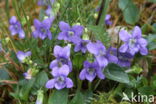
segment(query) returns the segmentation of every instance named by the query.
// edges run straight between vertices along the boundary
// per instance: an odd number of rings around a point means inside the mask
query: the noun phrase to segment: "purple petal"
[[[21,51],[18,51],[16,54],[16,55],[18,59],[18,60],[22,62],[25,58],[25,53]]]
[[[140,53],[143,55],[147,55],[148,53],[148,51],[146,47],[141,47],[140,49]]]
[[[91,83],[93,81],[96,76],[96,74],[90,75],[91,74],[86,74],[86,79],[90,81]]]
[[[66,87],[68,88],[72,88],[73,86],[73,82],[70,78],[66,78]]]
[[[19,37],[20,39],[24,39],[25,38],[25,34],[23,30],[20,30],[19,33]]]
[[[10,24],[15,24],[17,21],[16,17],[14,16],[13,15],[9,21]]]
[[[11,30],[11,35],[13,36],[17,34],[18,32],[14,27],[12,24],[9,28],[10,32]]]
[[[68,75],[70,71],[68,65],[63,65],[59,70],[59,75],[63,75],[66,76]]]
[[[97,72],[97,76],[101,79],[104,79],[105,77],[101,69],[99,69],[95,72]]]
[[[125,53],[128,49],[128,45],[127,44],[123,44],[119,49],[119,50],[121,53]]]
[[[50,29],[52,22],[53,21],[49,18],[48,18],[44,20],[43,20],[42,24],[46,29]]]
[[[70,28],[69,24],[63,21],[62,20],[59,24],[59,27],[61,31],[68,31]]]
[[[79,77],[82,81],[83,80],[85,79],[86,71],[86,69],[84,69],[80,72]]]
[[[64,57],[69,58],[70,56],[70,47],[69,46],[65,46],[62,50],[61,52],[62,52]]]
[[[74,43],[72,44],[77,44],[81,42],[82,39],[79,37],[75,35],[70,37],[69,36],[68,41]]]
[[[118,62],[118,58],[115,56],[110,54],[108,58],[108,61],[111,63],[117,63]]]
[[[32,34],[34,38],[38,38],[38,33],[39,35],[38,31],[34,31]]]
[[[107,20],[106,22],[105,20],[105,24],[108,25],[112,25],[112,21]]]
[[[125,30],[121,30],[119,33],[120,39],[125,42],[126,42],[130,39],[131,35],[126,31]]]
[[[140,38],[139,40],[138,38],[138,42],[142,47],[146,47],[147,46],[147,42],[144,38]]]
[[[140,27],[139,26],[135,26],[134,30],[133,30],[132,34],[134,38],[141,38],[142,33]]]
[[[57,45],[54,47],[54,56],[57,57],[58,57],[60,52],[62,51],[62,47],[61,47]]]
[[[111,15],[107,14],[105,18],[105,21],[109,20],[111,17]]]
[[[138,52],[138,48],[130,48],[129,51],[130,54],[134,56],[136,52],[137,53]]]
[[[57,66],[58,66],[58,61],[57,60],[53,60],[50,64],[49,68],[52,69]]]
[[[31,54],[31,51],[27,51],[25,54],[26,57],[31,56],[32,52]]]
[[[87,68],[92,65],[91,64],[91,63],[87,61],[84,61],[83,65],[86,69]]]
[[[88,43],[86,47],[87,47],[88,51],[93,54],[96,55],[98,54],[98,51],[96,43],[89,42],[91,43]]]
[[[68,65],[71,73],[72,69],[72,63],[69,59],[68,61]]]
[[[47,16],[51,16],[52,12],[52,10],[51,6],[48,6],[48,7],[45,12]]]
[[[96,58],[96,59],[100,67],[104,67],[107,66],[108,62],[108,60],[103,56],[99,57],[101,56],[97,57]]]
[[[41,23],[38,19],[34,19],[34,25],[37,30],[41,25]]]
[[[46,84],[46,88],[50,89],[53,88],[54,88],[55,83],[55,79],[51,79],[53,80],[49,80]]]
[[[130,67],[131,64],[130,61],[125,61],[119,60],[117,64],[122,67]]]
[[[59,90],[63,89],[66,85],[64,84],[62,85],[58,83],[56,83],[55,86],[56,89]]]
[[[49,39],[50,41],[52,39],[52,35],[50,31],[49,30],[47,34]]]
[[[55,77],[59,76],[59,70],[61,70],[57,67],[54,67],[52,70],[51,74]]]
[[[81,46],[80,45],[76,45],[74,48],[74,51],[77,52],[81,50]]]
[[[43,40],[46,38],[46,34],[39,33],[39,38]]]
[[[68,32],[64,31],[62,33],[61,31],[58,35],[58,40],[68,40],[67,33]]]
[[[83,32],[84,28],[83,26],[78,25],[74,25],[72,28],[72,30],[74,30],[76,36],[81,36]]]

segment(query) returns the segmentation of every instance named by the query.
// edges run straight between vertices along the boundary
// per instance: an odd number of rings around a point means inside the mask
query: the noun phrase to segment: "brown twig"
[[[5,80],[0,80],[0,83],[13,84],[17,84],[18,82],[17,81]]]

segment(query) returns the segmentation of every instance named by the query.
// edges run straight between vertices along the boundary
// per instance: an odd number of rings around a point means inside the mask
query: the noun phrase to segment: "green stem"
[[[95,86],[94,89],[95,90],[96,90],[101,81],[101,79],[99,80],[98,81]]]
[[[109,6],[109,4],[110,0],[103,0],[102,4],[100,5],[104,5],[103,6],[101,14],[98,14],[102,16],[99,17],[99,21],[98,26],[104,26],[105,24],[105,22],[104,22],[107,11],[107,9]]]
[[[88,87],[90,92],[92,89],[92,83],[90,82],[88,82]]]
[[[113,91],[112,89],[112,94],[110,95],[108,99],[110,100],[111,99],[116,95],[114,94],[118,94],[116,93],[121,92],[119,91],[123,88],[124,84],[119,84],[118,87]]]

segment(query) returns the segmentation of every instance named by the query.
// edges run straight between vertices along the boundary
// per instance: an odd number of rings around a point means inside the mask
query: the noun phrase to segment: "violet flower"
[[[24,61],[26,58],[27,57],[31,56],[31,51],[24,52],[20,51],[19,50],[16,54],[17,57],[20,62],[24,62]]]
[[[100,79],[104,79],[105,77],[103,73],[101,68],[99,66],[97,62],[90,63],[87,61],[85,61],[84,64],[84,69],[82,69],[82,71],[80,73],[79,77],[81,80],[85,80],[86,79],[90,81],[91,83],[95,78],[97,75]]]
[[[20,23],[16,18],[15,15],[14,17],[13,15],[9,21],[9,25],[10,23],[9,29],[11,33],[12,37],[13,36],[17,34],[18,34],[20,39],[24,39],[25,37],[25,32],[24,32]]]
[[[105,18],[105,24],[108,25],[112,25],[112,21],[110,21],[111,15],[107,14]]]
[[[26,80],[27,78],[28,80],[32,78],[32,75],[30,73],[26,72],[24,73],[23,74]]]
[[[52,7],[50,6],[48,6],[45,12],[47,16],[52,17],[53,13],[52,15]]]
[[[39,20],[35,19],[34,22],[35,29],[36,29],[32,34],[34,38],[38,38],[38,37],[43,40],[48,37],[51,41],[52,37],[52,34],[50,30],[52,23],[54,19],[55,18],[48,18],[46,19],[41,22]]]
[[[96,59],[99,64],[100,67],[104,67],[107,66],[108,62],[108,60],[106,56],[106,49],[104,45],[99,41],[95,42],[94,43],[92,42],[88,43],[87,46],[88,51],[92,54],[94,54],[94,55]]]
[[[57,58],[51,62],[50,65],[50,69],[52,69],[56,67],[60,68],[61,67],[64,65],[68,65],[71,72],[72,68],[72,64],[70,60],[70,47],[69,46],[61,47],[57,45],[54,47],[54,56]]]
[[[125,30],[121,30],[119,34],[121,40],[125,42],[124,43],[120,48],[121,49],[119,49],[121,53],[129,52],[130,54],[135,55],[135,53],[139,52],[143,55],[147,55],[148,53],[148,51],[146,47],[147,46],[147,42],[144,38],[143,39],[141,35],[142,35],[140,27],[136,26],[135,27],[133,31],[132,30],[132,35],[131,35],[126,31]]]
[[[118,56],[118,60],[116,64],[117,64],[122,67],[130,67],[131,65],[131,60],[132,60],[134,56],[127,52],[126,53],[122,53],[116,50],[118,49],[111,47],[110,52],[112,52],[112,54],[116,56],[117,58]]]
[[[117,63],[118,61],[117,54],[112,53],[115,51],[112,52],[112,47],[111,47],[107,49],[109,50],[106,51],[106,58],[107,58],[109,63]]]
[[[74,51],[76,52],[81,51],[82,53],[86,53],[87,49],[86,45],[91,41],[89,40],[82,40],[80,41],[76,43],[75,42],[75,46]]]
[[[72,88],[73,87],[73,83],[71,79],[67,77],[70,71],[69,67],[66,65],[64,65],[60,68],[55,67],[52,72],[52,74],[54,77],[54,79],[49,80],[46,84],[46,88],[51,89],[55,87],[57,90],[60,90],[64,88]]]
[[[62,21],[59,23],[59,27],[62,32],[59,33],[58,38],[60,40],[64,40],[75,43],[75,41],[79,39],[80,38],[82,34],[84,29],[83,26],[77,25],[72,26],[74,27],[70,27],[68,23]]]

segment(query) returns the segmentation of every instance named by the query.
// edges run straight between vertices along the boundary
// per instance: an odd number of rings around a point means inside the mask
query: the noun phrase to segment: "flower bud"
[[[94,15],[95,20],[96,19],[98,18],[98,14],[96,12]]]
[[[43,104],[43,100],[44,96],[43,94],[43,90],[38,90],[37,93],[37,99],[35,104]]]

